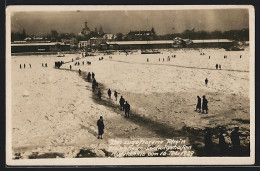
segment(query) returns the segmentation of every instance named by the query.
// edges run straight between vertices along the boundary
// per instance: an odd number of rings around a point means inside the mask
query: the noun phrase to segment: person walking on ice
[[[98,94],[97,94],[99,98],[99,100],[101,100],[101,96],[102,96],[100,89],[98,90]]]
[[[22,67],[20,63],[20,65],[20,70]]]
[[[119,99],[120,106],[120,110],[122,110],[123,112],[124,108],[125,99],[121,96],[120,101]]]
[[[79,75],[81,75],[81,70],[79,69],[78,73],[79,71]]]
[[[203,96],[202,108],[202,112],[203,114],[205,110],[206,111],[205,114],[209,113],[208,112],[208,102],[204,94]]]
[[[110,100],[111,98],[111,90],[109,89],[107,93],[109,98]]]
[[[70,69],[71,71],[72,67],[70,64]]]
[[[197,97],[197,101],[196,110],[194,111],[198,111],[200,114],[201,110],[201,99],[198,95]]]
[[[115,101],[117,101],[118,92],[116,90],[114,91]]]
[[[129,118],[130,116],[130,104],[128,104],[127,100],[124,106],[125,112],[125,117]]]
[[[206,77],[205,82],[206,87],[208,83],[208,79]]]
[[[103,118],[101,115],[100,118],[97,122],[98,130],[98,139],[103,139],[102,136],[104,133],[104,125]]]

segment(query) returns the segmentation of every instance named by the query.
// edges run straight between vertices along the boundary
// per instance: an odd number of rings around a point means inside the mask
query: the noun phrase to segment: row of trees
[[[124,35],[121,33],[117,33],[117,37],[116,40],[119,41],[127,41],[132,40],[130,41],[137,40],[172,40],[176,37],[179,37],[185,39],[197,40],[202,39],[227,39],[241,41],[248,41],[249,39],[249,29],[244,29],[240,30],[233,30],[221,32],[222,31],[211,31],[213,32],[202,31],[186,30],[181,33],[177,33],[161,35],[153,34],[155,35],[143,36],[137,36],[126,34],[128,35]]]

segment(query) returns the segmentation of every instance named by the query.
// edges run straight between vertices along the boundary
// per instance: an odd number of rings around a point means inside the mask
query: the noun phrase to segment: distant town
[[[16,53],[37,52],[42,53],[47,52],[63,52],[83,50],[86,51],[122,50],[141,49],[151,49],[174,48],[222,48],[236,50],[240,50],[239,46],[245,44],[249,39],[249,30],[247,29],[224,31],[225,32],[217,31],[210,32],[202,31],[197,31],[193,28],[189,30],[186,30],[181,33],[176,33],[161,35],[157,35],[156,31],[153,27],[149,30],[131,30],[126,34],[119,33],[115,34],[105,32],[102,27],[91,30],[88,26],[88,22],[85,22],[85,26],[78,34],[70,33],[59,33],[55,30],[51,30],[51,32],[45,35],[37,36],[27,34],[25,29],[21,32],[11,32],[11,41],[12,45],[11,52]]]

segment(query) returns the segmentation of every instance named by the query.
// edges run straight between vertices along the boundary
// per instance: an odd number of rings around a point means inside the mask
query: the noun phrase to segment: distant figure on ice
[[[70,64],[70,69],[71,71],[72,67]]]
[[[74,62],[74,59],[72,57],[72,62]]]
[[[44,64],[42,62],[42,67],[44,67]]]
[[[82,61],[83,66],[84,65],[84,61]]]
[[[47,67],[47,63],[45,63],[45,67]]]
[[[98,139],[102,139],[102,136],[104,132],[104,127],[103,118],[101,115],[100,118],[97,122],[98,130]]]
[[[96,81],[94,77],[93,81],[93,85],[96,86]]]
[[[208,111],[208,102],[204,94],[203,96],[202,108],[202,112],[203,114],[205,110],[207,112],[205,112],[207,115]]]
[[[149,58],[147,58],[147,62],[149,62]]]
[[[196,111],[198,111],[200,114],[201,110],[201,99],[198,95],[197,97],[197,100]]]
[[[164,62],[164,57],[163,60]]]
[[[176,56],[177,55],[174,55],[174,59]]]
[[[234,154],[237,154],[239,150],[240,144],[240,140],[239,135],[240,137],[239,128],[240,127],[235,127],[235,128],[231,133],[231,139],[233,148]]]
[[[111,98],[111,90],[109,89],[107,93],[109,98],[110,100]]]
[[[130,113],[129,115],[130,110],[130,106],[126,100],[125,106],[124,104],[125,113],[125,117],[128,117],[129,119]]]
[[[20,70],[22,67],[20,63],[20,65]]]
[[[24,69],[26,67],[25,63],[24,65]]]
[[[240,55],[240,58],[242,58],[242,55]]]
[[[94,93],[95,89],[95,84],[92,84],[92,90]]]
[[[116,90],[114,91],[115,101],[117,101],[118,92]]]
[[[219,63],[219,68],[221,71],[221,65]]]
[[[159,60],[160,62],[160,57]]]
[[[96,78],[95,77],[95,75],[93,71],[92,73],[92,79]]]
[[[207,156],[211,156],[212,154],[212,150],[213,146],[212,137],[211,131],[208,129],[206,133],[204,138],[205,148],[205,153]]]
[[[29,64],[29,65],[31,69],[31,64]]]
[[[227,147],[227,142],[226,144],[225,139],[223,135],[224,131],[221,129],[219,133],[219,146],[221,154],[222,155],[224,155],[226,153]]]
[[[206,77],[205,82],[206,87],[208,83],[208,79]]]
[[[100,101],[101,99],[101,94],[102,96],[100,89],[98,90],[98,94],[97,94],[99,98]]]
[[[81,70],[79,68],[78,73],[79,71],[79,75],[81,75]]]
[[[120,106],[120,110],[122,110],[123,112],[124,108],[125,99],[121,96],[120,101],[119,99]]]
[[[218,64],[216,64],[216,69],[218,69]]]
[[[209,58],[210,60],[210,55]]]
[[[87,76],[87,80],[90,81],[90,77],[91,77],[90,71]]]

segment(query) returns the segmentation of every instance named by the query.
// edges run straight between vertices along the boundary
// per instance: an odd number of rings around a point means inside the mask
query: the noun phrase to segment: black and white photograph
[[[6,155],[7,165],[13,166],[18,165],[51,165],[196,165],[252,165],[255,161],[255,70],[255,39],[255,16],[254,7],[249,5],[206,5],[200,6],[156,5],[147,6],[141,5],[107,5],[27,6],[8,6],[6,10],[6,117]]]

